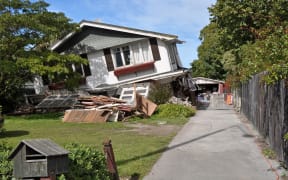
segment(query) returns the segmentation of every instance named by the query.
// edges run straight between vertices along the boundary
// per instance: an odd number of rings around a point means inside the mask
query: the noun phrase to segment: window
[[[148,61],[149,59],[149,50],[148,43],[142,42],[140,44],[142,52],[143,59],[144,61]]]
[[[112,55],[115,67],[119,67],[132,65],[139,64],[151,61],[153,61],[153,58],[151,50],[150,50],[148,41],[146,40],[147,41],[142,41],[131,44],[128,47],[128,45],[120,47],[115,47],[117,48],[112,49]]]
[[[116,64],[116,67],[122,67],[120,66],[130,65],[130,50],[129,46],[125,46],[120,48],[115,48],[113,51]]]
[[[130,63],[130,51],[128,46],[126,46],[122,48],[124,57],[125,65],[129,65]]]
[[[89,61],[87,65],[82,64],[78,64],[74,65],[75,72],[77,72],[83,76],[83,77],[90,76],[91,74],[90,66],[89,65]],[[81,54],[80,56],[83,58],[88,60],[87,54]]]

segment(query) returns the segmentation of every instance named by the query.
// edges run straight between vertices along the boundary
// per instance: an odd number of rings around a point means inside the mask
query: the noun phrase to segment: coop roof
[[[9,159],[13,159],[14,157],[23,146],[25,145],[45,156],[47,157],[52,156],[66,155],[70,152],[60,146],[49,139],[30,139],[28,140],[22,140],[9,157]]]

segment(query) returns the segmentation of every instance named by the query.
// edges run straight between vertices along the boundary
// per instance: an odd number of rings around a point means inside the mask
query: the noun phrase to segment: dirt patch
[[[168,125],[164,124],[156,125],[150,125],[138,123],[134,124],[126,123],[128,124],[124,124],[128,127],[131,127],[134,128],[127,131],[131,131],[136,132],[142,135],[148,135],[165,136],[170,135],[179,131],[181,127],[182,126],[174,125]]]

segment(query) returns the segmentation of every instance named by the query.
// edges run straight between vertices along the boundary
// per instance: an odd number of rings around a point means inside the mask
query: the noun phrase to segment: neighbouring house
[[[114,25],[91,21],[81,21],[79,25],[80,30],[69,34],[61,40],[51,46],[51,50],[63,54],[71,53],[78,54],[83,57],[88,59],[89,64],[77,67],[73,66],[74,71],[81,73],[85,79],[85,84],[79,88],[94,94],[108,92],[108,95],[113,95],[118,91],[120,96],[119,88],[128,88],[127,91],[136,83],[137,87],[141,88],[142,94],[146,95],[152,82],[161,83],[170,83],[174,81],[178,78],[183,82],[183,78],[188,81],[190,77],[186,69],[182,67],[176,45],[183,42],[175,35],[166,34]],[[189,86],[190,82],[185,84],[194,90],[193,85]]]
[[[192,78],[195,83],[199,88],[198,93],[217,93],[222,94],[224,92],[225,88],[225,81],[217,80],[208,78],[200,77],[195,77],[193,78]]]

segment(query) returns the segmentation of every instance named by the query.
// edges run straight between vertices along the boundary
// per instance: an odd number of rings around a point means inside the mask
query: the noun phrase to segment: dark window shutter
[[[42,78],[43,84],[46,85],[50,84],[50,81],[48,75],[43,75]]]
[[[85,76],[90,76],[91,74],[91,70],[90,69],[89,62],[87,65],[83,65]]]
[[[103,50],[104,52],[104,54],[105,58],[108,71],[113,71],[114,69],[113,60],[112,59],[111,52],[109,48]]]
[[[150,42],[152,53],[154,61],[161,60],[161,59],[158,46],[157,41],[157,39],[155,38],[150,38],[149,40]]]
[[[89,60],[87,64],[88,65],[84,65],[83,63],[83,67],[85,76],[90,76],[91,74],[91,68],[90,70]],[[88,60],[88,58],[87,54],[81,54],[80,56],[83,58]]]
[[[82,70],[81,64],[76,64],[75,67],[75,71],[80,74],[83,75]]]
[[[85,59],[89,59],[88,58],[87,54],[80,54],[80,57]]]

